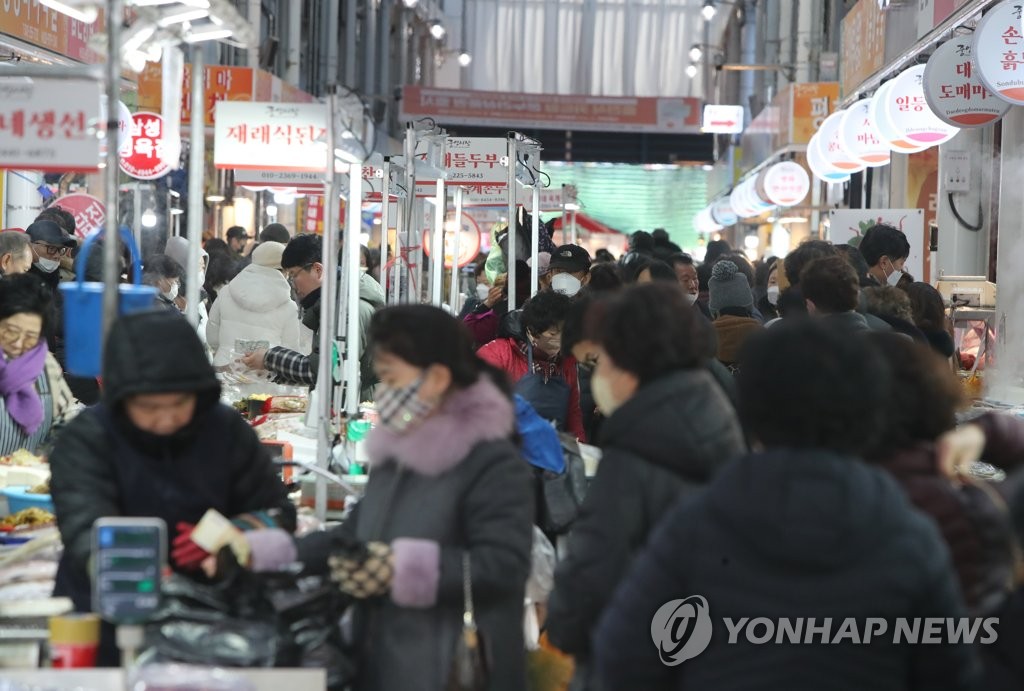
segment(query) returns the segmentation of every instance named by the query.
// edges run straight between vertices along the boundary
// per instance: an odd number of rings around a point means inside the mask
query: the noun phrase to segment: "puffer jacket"
[[[451,394],[427,420],[403,436],[377,427],[366,444],[372,467],[365,495],[347,521],[332,532],[314,534],[298,541],[299,557],[310,573],[325,573],[332,550],[353,540],[391,543],[395,551],[395,571],[389,595],[360,602],[358,640],[361,675],[355,687],[360,691],[443,691],[446,687],[456,642],[463,625],[463,557],[468,551],[471,567],[473,602],[482,639],[486,644],[491,664],[489,691],[523,691],[526,687],[525,658],[522,620],[525,584],[530,572],[534,509],[530,468],[509,439],[514,430],[513,403],[489,379],[481,378],[476,384]],[[433,547],[415,552],[404,551],[399,542],[411,540]],[[413,581],[422,598],[411,604],[408,585]]]
[[[551,643],[575,657],[584,674],[593,628],[637,552],[644,546],[652,529],[678,499],[708,482],[718,468],[745,451],[743,435],[730,401],[709,372],[703,369],[679,371],[647,384],[603,423],[599,444],[604,454],[568,541],[568,552],[556,571],[555,588],[549,602],[547,630]]]
[[[234,344],[237,339],[252,340],[267,340],[271,346],[280,346],[294,350],[299,350],[300,325],[298,307],[291,297],[290,285],[277,269],[251,264],[241,272],[219,293],[210,313],[207,334],[208,342],[214,353],[214,366],[227,365],[231,360]]]
[[[50,455],[51,490],[65,551],[58,570],[56,595],[71,597],[78,611],[92,611],[88,564],[91,554],[91,530],[96,518],[116,516],[159,517],[166,522],[172,539],[178,522],[196,523],[211,507],[229,518],[252,513],[290,531],[295,528],[295,511],[265,449],[250,426],[233,409],[219,402],[220,386],[199,339],[187,321],[165,310],[136,313],[119,319],[111,331],[104,357],[104,391],[101,403],[80,413],[60,434]],[[195,393],[197,406],[191,422],[174,435],[158,436],[134,427],[124,410],[124,400],[136,394]]]
[[[893,645],[896,618],[955,618],[967,616],[946,549],[933,521],[914,509],[890,475],[861,461],[824,450],[779,448],[738,458],[722,470],[708,487],[680,501],[664,517],[605,612],[594,636],[595,656],[605,690],[752,691],[764,689],[854,691],[973,691],[981,671],[976,646],[953,643],[942,627],[942,642],[916,645]],[[669,601],[696,595],[704,599],[706,649],[674,666],[663,665],[659,657],[676,654],[665,641],[660,649],[651,642],[653,615]],[[751,631],[764,632],[749,622],[761,616],[773,622],[814,618],[815,626],[828,629],[829,645],[821,645],[823,634],[804,629],[803,644],[751,641]],[[864,637],[868,617],[884,619],[888,630],[866,642],[842,626],[847,618],[856,620]],[[738,622],[745,617],[747,625],[732,642],[726,619]],[[678,619],[674,641],[686,622]],[[988,636],[978,625],[978,637]]]

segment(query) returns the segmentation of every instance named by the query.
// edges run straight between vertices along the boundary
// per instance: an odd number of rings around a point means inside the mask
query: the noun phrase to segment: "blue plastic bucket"
[[[84,278],[88,255],[97,238],[103,235],[101,231],[89,236],[84,243],[77,259],[76,281],[64,283],[59,286],[64,298],[64,317],[66,352],[66,370],[75,375],[85,377],[97,377],[101,375],[102,363],[102,332],[104,283],[98,282],[86,282]],[[121,226],[119,235],[131,250],[133,285],[118,285],[120,316],[153,308],[157,292],[155,287],[141,285],[141,258],[134,238],[128,228]]]

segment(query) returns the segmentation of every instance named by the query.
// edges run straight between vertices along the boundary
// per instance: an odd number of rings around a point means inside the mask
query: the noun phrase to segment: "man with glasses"
[[[30,244],[30,238],[25,232],[12,230],[0,231],[0,276],[4,276],[27,273],[32,265],[34,257]]]
[[[306,385],[312,387],[316,382],[319,360],[320,299],[324,270],[322,262],[322,238],[317,235],[307,234],[297,236],[289,241],[281,256],[282,271],[294,290],[300,304],[303,324],[313,332],[312,352],[308,356],[287,348],[276,346],[269,349],[260,349],[243,357],[242,361],[247,367],[257,370],[265,369],[276,375],[276,379],[282,383]]]
[[[34,260],[31,272],[40,277],[43,281],[55,291],[60,279],[58,271],[61,258],[68,256],[73,248],[77,246],[76,241],[69,235],[53,220],[37,220],[29,226],[26,231],[30,239]]]

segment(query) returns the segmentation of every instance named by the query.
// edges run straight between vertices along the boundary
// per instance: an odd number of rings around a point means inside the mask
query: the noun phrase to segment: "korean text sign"
[[[100,142],[95,133],[95,126],[100,117],[101,83],[88,80],[55,80],[0,77],[0,168],[25,169],[60,172],[67,171],[93,172],[99,169],[100,157]]]
[[[214,159],[216,168],[254,169],[275,171],[322,172],[327,169],[326,141],[328,121],[328,110],[325,104],[252,103],[221,101],[216,104]]]

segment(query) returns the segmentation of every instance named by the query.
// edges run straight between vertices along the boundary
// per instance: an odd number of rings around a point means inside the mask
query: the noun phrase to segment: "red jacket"
[[[479,357],[493,366],[505,372],[513,385],[528,373],[528,362],[526,356],[522,353],[516,340],[511,338],[505,338],[492,341],[477,351]],[[586,442],[581,410],[579,384],[575,358],[568,356],[561,359],[558,372],[565,380],[570,389],[569,408],[566,415],[566,431],[582,442]]]

